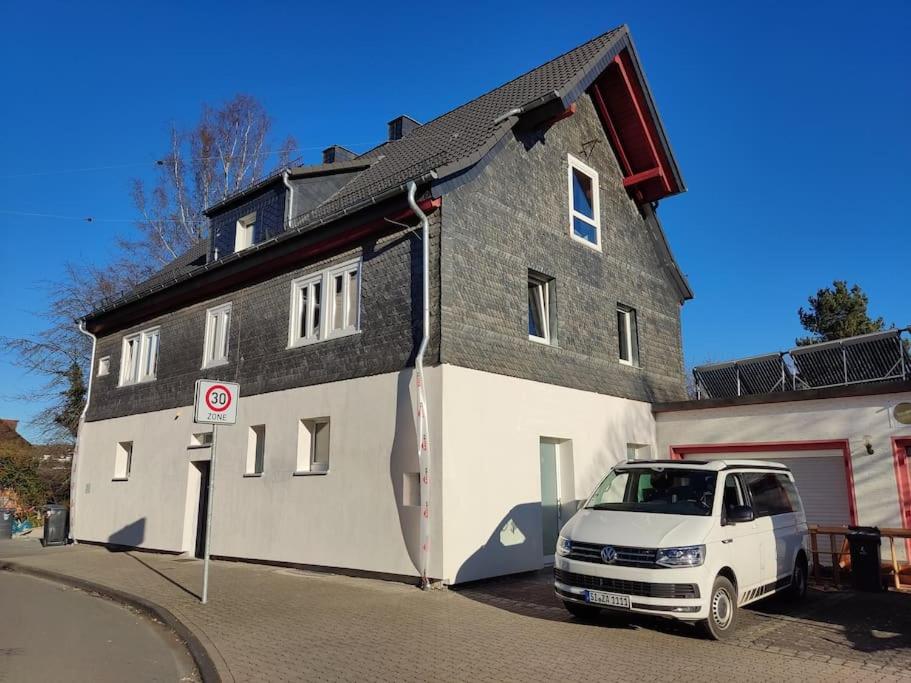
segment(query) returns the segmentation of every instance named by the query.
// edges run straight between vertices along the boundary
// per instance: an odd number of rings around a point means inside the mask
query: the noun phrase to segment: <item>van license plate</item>
[[[612,607],[629,609],[631,605],[629,596],[625,595],[598,591],[588,590],[585,594],[586,601],[590,603]]]

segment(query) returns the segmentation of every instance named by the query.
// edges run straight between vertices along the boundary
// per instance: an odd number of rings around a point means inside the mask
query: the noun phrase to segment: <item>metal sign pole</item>
[[[217,435],[217,424],[213,424],[212,429],[212,442],[210,454],[210,459],[208,483],[206,523],[204,553],[204,562],[203,583],[201,601],[202,604],[207,604],[209,566],[210,562],[210,548],[214,487],[216,457]]]

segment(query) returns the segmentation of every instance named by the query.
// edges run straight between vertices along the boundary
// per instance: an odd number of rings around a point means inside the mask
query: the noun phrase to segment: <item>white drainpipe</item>
[[[69,516],[69,536],[72,543],[77,543],[74,531],[75,527],[75,505],[77,489],[79,453],[80,447],[80,439],[85,418],[91,398],[97,340],[96,336],[86,330],[84,321],[80,320],[77,327],[81,333],[89,337],[92,341],[92,349],[85,403],[79,419],[76,442],[72,456],[71,469],[71,482]]]
[[[289,226],[294,217],[293,209],[294,193],[294,189],[289,180],[289,173],[287,169],[283,173],[283,182],[289,193],[288,210],[286,225]]]
[[[425,590],[431,588],[428,576],[431,520],[430,515],[430,483],[431,457],[429,435],[429,424],[423,367],[424,355],[429,342],[430,332],[429,242],[429,224],[428,219],[415,200],[416,184],[410,180],[407,185],[407,195],[409,205],[421,222],[422,248],[423,256],[422,265],[423,311],[422,337],[415,361],[415,369],[417,393],[417,423],[416,427],[420,470],[420,497],[421,515],[420,526],[421,588]]]

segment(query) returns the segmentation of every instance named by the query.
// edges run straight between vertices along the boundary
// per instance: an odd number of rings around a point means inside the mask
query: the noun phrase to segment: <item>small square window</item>
[[[253,246],[254,240],[254,234],[256,222],[256,213],[252,213],[238,220],[236,224],[235,243],[235,252],[241,251]]]
[[[197,433],[192,434],[190,442],[190,448],[203,448],[212,446],[213,434],[210,430],[205,432]]]
[[[636,310],[618,303],[617,312],[618,354],[620,364],[639,366],[639,354],[637,320]]]
[[[100,358],[98,362],[97,375],[99,377],[108,375],[110,372],[110,356],[106,356]]]
[[[204,341],[203,368],[208,368],[224,364],[228,362],[230,324],[232,306],[230,302],[229,303],[207,310],[206,328]]]
[[[570,228],[570,233],[573,238],[600,250],[600,209],[598,172],[573,156],[568,154],[568,185]]]
[[[325,472],[329,471],[330,445],[330,418],[316,418],[300,420],[298,439],[297,465],[296,470],[301,473],[306,472]]]
[[[551,345],[554,341],[555,324],[553,307],[554,285],[554,279],[529,270],[528,277],[528,329],[529,339]]]
[[[133,449],[133,441],[125,441],[123,442],[118,442],[115,450],[114,479],[128,479],[130,475],[131,469]]]
[[[259,475],[263,473],[264,467],[266,429],[265,425],[250,426],[248,437],[248,443],[245,474],[249,475]]]

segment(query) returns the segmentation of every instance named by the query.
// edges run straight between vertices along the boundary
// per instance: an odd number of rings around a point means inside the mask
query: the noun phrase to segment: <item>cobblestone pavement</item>
[[[210,652],[224,680],[317,681],[498,681],[622,679],[755,681],[758,677],[771,681],[830,681],[834,679],[911,681],[907,617],[893,617],[900,611],[908,615],[911,602],[906,596],[883,596],[883,601],[817,594],[790,617],[783,609],[746,610],[740,637],[732,644],[708,642],[695,636],[693,629],[667,621],[603,619],[592,625],[572,620],[551,594],[544,573],[426,593],[406,585],[241,563],[213,562],[208,606],[198,604],[202,566],[199,561],[148,553],[108,551],[86,545],[40,551],[17,541],[0,543],[0,557],[22,566],[56,571],[132,593],[167,608],[193,630]],[[845,618],[847,612],[863,611],[863,617]]]

